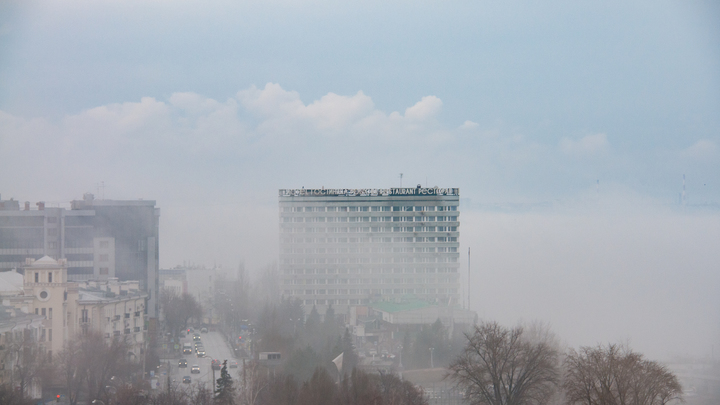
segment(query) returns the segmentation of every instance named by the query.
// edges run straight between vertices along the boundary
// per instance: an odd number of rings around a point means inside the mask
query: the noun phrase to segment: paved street
[[[201,340],[204,346],[206,353],[205,358],[198,358],[195,352],[190,355],[183,355],[182,358],[186,359],[188,363],[188,367],[179,369],[177,361],[170,362],[170,376],[173,383],[179,386],[186,386],[182,382],[183,376],[190,376],[193,384],[200,383],[204,383],[209,387],[214,386],[213,379],[213,372],[211,369],[211,363],[212,359],[219,359],[221,362],[228,359],[228,363],[236,360],[232,355],[232,351],[223,336],[217,332],[200,333]],[[237,382],[238,373],[242,366],[240,361],[238,369],[228,369],[233,377]],[[191,367],[197,364],[200,368],[200,374],[191,374]],[[182,343],[188,342],[193,343],[191,335],[182,339]],[[220,371],[216,369],[214,378],[217,379],[220,375]],[[160,385],[165,386],[164,381]]]

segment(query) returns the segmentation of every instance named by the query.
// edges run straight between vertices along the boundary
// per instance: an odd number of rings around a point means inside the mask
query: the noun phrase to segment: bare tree
[[[128,345],[124,340],[113,339],[108,345],[100,333],[93,331],[81,335],[68,342],[64,350],[58,354],[57,368],[58,376],[63,382],[66,387],[70,404],[76,404],[84,392],[89,404],[94,399],[107,400],[112,393],[108,391],[108,387],[114,388],[113,377],[120,379],[128,377],[132,367],[127,359]]]
[[[565,361],[565,377],[563,385],[568,404],[605,405],[663,405],[681,397],[682,389],[677,377],[660,364],[645,359],[639,354],[622,345],[611,344],[607,346],[583,347],[578,351],[570,350]]]
[[[476,326],[473,334],[465,334],[468,342],[462,354],[450,364],[448,377],[455,381],[458,386],[464,389],[471,404],[504,405],[522,405],[545,404],[554,392],[559,381],[558,351],[553,343],[539,337],[535,333],[532,340],[523,335],[523,328],[519,326],[511,329],[502,326],[495,322],[485,322]]]
[[[169,327],[173,335],[177,335],[181,329],[187,328],[187,322],[191,319],[202,319],[202,308],[193,295],[186,293],[178,295],[171,289],[164,289],[161,293],[160,302],[167,326]]]
[[[267,370],[263,369],[257,361],[251,361],[246,364],[244,364],[242,378],[239,384],[239,396],[238,401],[239,405],[254,405],[258,403],[258,397],[268,386],[270,381],[268,375]]]
[[[83,382],[85,378],[86,368],[83,367],[81,358],[82,356],[80,344],[78,340],[73,339],[68,341],[63,351],[58,354],[57,358],[57,362],[58,379],[63,382],[68,400],[71,405],[77,404],[81,392],[84,386]]]
[[[32,336],[30,330],[25,330],[19,340],[11,343],[6,353],[6,360],[14,357],[14,366],[12,372],[12,380],[18,384],[20,398],[24,400],[26,396],[44,380],[49,380],[48,370],[51,370],[51,363],[40,345]]]
[[[9,405],[31,405],[35,403],[32,399],[24,399],[20,392],[16,391],[11,384],[2,384],[0,387],[0,404]]]

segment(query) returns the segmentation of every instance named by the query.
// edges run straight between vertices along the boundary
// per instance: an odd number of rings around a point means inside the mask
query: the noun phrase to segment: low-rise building
[[[0,305],[0,385],[12,383],[15,371],[21,366],[28,355],[32,355],[31,350],[38,349],[35,343],[37,342],[44,317],[37,315],[26,314],[13,307]]]
[[[22,274],[14,270],[0,273],[0,295],[3,304],[0,308],[0,361],[5,360],[5,369],[9,363],[11,372],[18,366],[23,366],[24,356],[16,351],[37,350],[45,361],[52,361],[53,356],[61,352],[68,341],[83,333],[94,331],[101,332],[109,344],[112,339],[123,339],[130,344],[128,355],[139,360],[145,343],[148,326],[147,310],[148,294],[140,289],[139,281],[120,281],[115,278],[69,282],[67,278],[67,261],[63,259],[56,260],[45,256],[38,260],[27,259]],[[2,373],[0,368],[0,380],[8,377]]]
[[[77,308],[75,312],[75,323],[77,330],[71,332],[72,334],[86,332],[92,330],[102,333],[108,342],[112,339],[124,339],[130,346],[130,354],[139,357],[143,350],[147,328],[147,317],[145,308],[148,295],[139,289],[138,283],[134,281],[126,281],[122,282],[115,279],[96,281],[86,281],[78,285]]]

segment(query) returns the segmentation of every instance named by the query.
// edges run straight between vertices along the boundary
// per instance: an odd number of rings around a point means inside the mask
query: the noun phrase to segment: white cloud
[[[705,139],[701,139],[691,146],[687,148],[682,151],[682,156],[686,158],[695,159],[710,159],[717,156],[717,147],[715,143],[711,140]]]
[[[606,152],[609,147],[606,134],[602,133],[587,135],[579,140],[574,140],[567,138],[562,139],[559,145],[560,149],[565,153],[569,155],[580,156],[595,155]]]
[[[411,107],[407,108],[405,111],[404,117],[410,119],[420,121],[426,120],[434,117],[440,110],[442,106],[442,101],[435,96],[424,96],[421,100]]]
[[[459,128],[459,129],[464,130],[474,129],[480,126],[479,125],[479,124],[475,122],[468,120],[466,120]]]
[[[294,91],[285,91],[279,84],[271,83],[267,83],[264,89],[260,90],[253,85],[249,89],[238,92],[237,95],[238,99],[245,108],[261,117],[271,117],[281,115],[296,115],[304,106],[298,93]]]
[[[370,97],[364,95],[361,90],[355,95],[350,97],[329,93],[311,104],[304,108],[303,114],[314,121],[318,128],[340,130],[364,118],[373,113],[374,109],[374,105]]]

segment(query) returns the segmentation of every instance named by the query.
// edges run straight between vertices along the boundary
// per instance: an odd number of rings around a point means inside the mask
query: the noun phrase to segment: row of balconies
[[[132,333],[138,333],[142,331],[146,331],[148,329],[147,328],[143,326],[144,327],[125,328],[125,329],[121,331],[119,330],[113,331],[112,336],[117,337],[121,336],[123,334],[128,335]],[[105,337],[110,339],[111,335],[111,334],[106,332]]]

